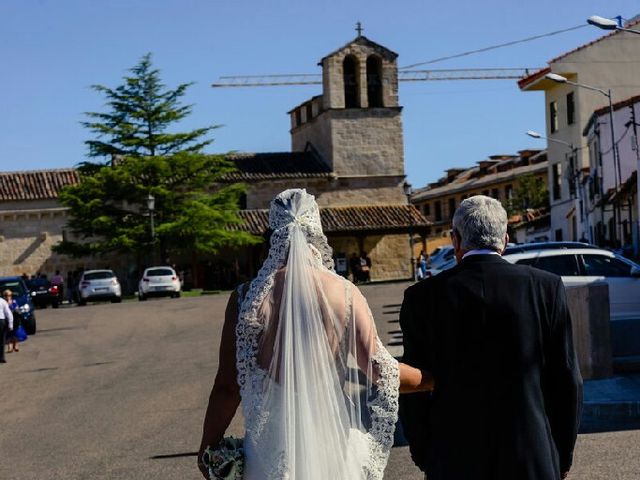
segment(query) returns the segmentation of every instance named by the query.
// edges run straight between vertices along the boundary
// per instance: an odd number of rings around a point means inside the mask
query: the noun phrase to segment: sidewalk
[[[589,433],[607,431],[636,429],[640,428],[640,373],[617,375],[609,379],[591,380],[585,380],[584,385],[584,405],[580,433]]]

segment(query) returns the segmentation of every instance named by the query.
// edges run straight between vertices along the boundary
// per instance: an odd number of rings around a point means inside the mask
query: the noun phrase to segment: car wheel
[[[86,300],[80,299],[78,299],[78,303],[77,301],[78,306],[86,306],[87,303]]]
[[[111,303],[120,303],[122,302],[122,298],[120,297],[116,297],[111,299]]]
[[[147,298],[144,294],[140,293],[139,292],[138,299],[140,301],[146,301],[147,299]]]
[[[57,302],[52,302],[51,306],[53,307],[51,308],[57,309],[59,307],[59,303],[56,301]]]
[[[173,296],[171,297],[176,298],[180,298],[181,294],[181,292],[177,292],[171,295]]]

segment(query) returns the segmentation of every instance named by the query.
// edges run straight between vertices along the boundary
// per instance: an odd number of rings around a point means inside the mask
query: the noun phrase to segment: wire
[[[587,23],[569,28],[555,31],[509,42],[482,48],[452,55],[441,57],[423,62],[417,63],[400,68],[400,70],[410,69],[418,66],[435,63],[456,58],[467,56],[492,50],[527,42],[538,39],[552,36],[571,31],[586,27]]]

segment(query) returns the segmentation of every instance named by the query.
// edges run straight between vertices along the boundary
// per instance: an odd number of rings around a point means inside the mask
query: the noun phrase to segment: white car
[[[148,267],[144,272],[139,284],[138,291],[138,297],[139,301],[143,301],[152,296],[170,296],[176,298],[181,296],[181,283],[174,269],[167,266]]]
[[[79,281],[77,297],[78,305],[82,306],[86,305],[87,301],[92,301],[109,300],[113,303],[118,303],[122,301],[122,297],[121,286],[115,274],[112,270],[88,270],[83,272]]]
[[[430,269],[440,269],[443,264],[448,264],[454,257],[454,250],[452,245],[447,245],[438,247],[432,253],[427,260],[427,267]]]
[[[551,249],[509,254],[505,254],[503,258],[512,263],[528,265],[560,275],[566,287],[584,285],[595,282],[605,282],[609,285],[610,317],[612,321],[621,320],[635,320],[640,319],[640,266],[629,260],[606,250],[594,248],[573,248],[569,249]]]

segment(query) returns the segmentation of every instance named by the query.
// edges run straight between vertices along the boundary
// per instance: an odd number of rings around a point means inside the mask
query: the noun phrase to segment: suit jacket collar
[[[477,255],[471,255],[464,258],[459,264],[462,265],[482,263],[503,263],[508,262],[501,257],[503,256],[492,254],[479,254]]]

